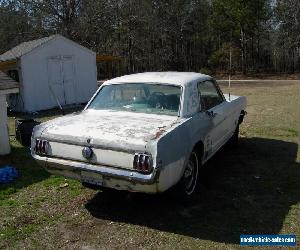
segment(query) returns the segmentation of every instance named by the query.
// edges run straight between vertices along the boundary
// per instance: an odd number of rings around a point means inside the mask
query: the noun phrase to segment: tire
[[[230,137],[229,143],[231,147],[236,147],[238,146],[239,136],[239,125],[237,125],[237,126],[234,133],[231,138]]]
[[[198,153],[194,150],[191,154],[187,163],[181,179],[175,188],[176,196],[179,196],[185,200],[185,199],[189,200],[197,194],[199,190],[199,174],[201,166],[201,156],[200,158]]]
[[[89,189],[96,190],[101,190],[101,186],[96,185],[85,182],[82,182],[82,186]]]

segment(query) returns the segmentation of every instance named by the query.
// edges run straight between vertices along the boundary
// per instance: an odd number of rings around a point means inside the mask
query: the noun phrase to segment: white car
[[[42,164],[50,173],[76,179],[83,183],[115,189],[149,193],[163,192],[176,185],[179,193],[189,196],[193,195],[197,189],[199,171],[200,167],[220,149],[229,140],[238,141],[239,125],[243,120],[245,114],[246,98],[235,96],[224,96],[213,78],[209,76],[197,73],[163,72],[150,72],[123,76],[105,82],[98,90],[82,112],[76,113],[51,120],[36,127],[33,131],[31,149],[32,156]]]

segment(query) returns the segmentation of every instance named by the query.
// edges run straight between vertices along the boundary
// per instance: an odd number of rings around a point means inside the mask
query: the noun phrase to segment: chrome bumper
[[[45,157],[40,156],[32,153],[32,157],[36,160],[44,164],[45,168],[48,170],[67,170],[75,172],[79,171],[85,171],[92,172],[100,174],[104,176],[125,180],[136,183],[145,184],[152,184],[158,179],[159,175],[159,168],[154,168],[153,172],[147,175],[143,174],[133,171],[122,169],[113,168],[100,165],[94,165],[86,163],[73,161],[69,160]]]

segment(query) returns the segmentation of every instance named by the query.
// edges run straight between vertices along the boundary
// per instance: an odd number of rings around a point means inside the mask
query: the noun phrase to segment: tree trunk
[[[245,39],[245,35],[243,31],[243,29],[241,29],[241,54],[242,66],[241,64],[242,68],[242,71],[243,75],[246,75],[247,71],[246,66],[246,48]]]

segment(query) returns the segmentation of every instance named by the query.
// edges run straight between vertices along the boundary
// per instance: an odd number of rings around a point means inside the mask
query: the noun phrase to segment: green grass
[[[0,186],[0,248],[18,249],[25,248],[31,249],[84,248],[96,249],[100,248],[199,249],[239,249],[239,234],[273,234],[282,233],[297,234],[300,240],[300,155],[299,151],[300,115],[300,85],[253,86],[245,85],[231,88],[233,94],[247,95],[248,101],[247,115],[241,129],[240,147],[236,149],[224,149],[208,163],[202,174],[203,190],[192,203],[185,205],[168,194],[156,195],[129,194],[125,192],[98,192],[84,188],[77,181],[51,176],[32,160],[28,149],[22,147],[11,135],[12,155],[0,158],[0,166],[8,164],[17,167],[21,174],[19,178],[10,184]],[[39,120],[46,120],[59,115],[55,110],[37,115]],[[14,117],[9,119],[10,133],[14,135]],[[61,188],[66,181],[70,186]]]

